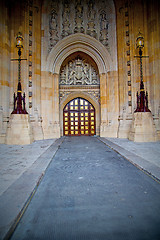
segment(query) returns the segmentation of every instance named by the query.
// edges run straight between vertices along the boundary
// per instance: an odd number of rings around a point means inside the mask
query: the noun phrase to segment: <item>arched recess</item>
[[[82,92],[78,91],[80,92],[75,92],[70,94],[63,99],[60,105],[60,122],[61,136],[63,136],[63,110],[66,104],[71,101],[71,100],[76,98],[79,97],[87,100],[88,101],[94,106],[96,114],[96,134],[99,135],[100,129],[100,105],[94,97],[84,92]]]
[[[90,56],[94,60],[98,67],[99,73],[99,74],[106,73],[110,71],[116,71],[117,69],[117,57],[112,55],[112,59],[108,51],[99,41],[92,37],[84,34],[78,33],[76,33],[76,34],[68,36],[57,43],[56,45],[51,51],[47,58],[46,70],[54,74],[55,73],[59,74],[60,68],[64,60],[70,55],[75,52],[79,51],[84,52]]]

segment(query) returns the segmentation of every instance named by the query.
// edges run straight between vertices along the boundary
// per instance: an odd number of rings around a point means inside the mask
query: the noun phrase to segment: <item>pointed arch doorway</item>
[[[81,98],[76,98],[67,103],[63,110],[63,131],[65,136],[82,136],[80,135],[92,136],[96,134],[95,131],[95,124],[96,126],[95,119],[95,109],[91,103],[85,99]]]

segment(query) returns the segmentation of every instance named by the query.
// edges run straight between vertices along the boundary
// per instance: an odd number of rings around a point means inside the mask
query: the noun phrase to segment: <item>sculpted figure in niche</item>
[[[65,69],[66,71],[65,67],[63,68],[62,69],[60,75],[60,84],[66,84],[66,73]]]
[[[92,84],[97,85],[95,84],[99,84],[99,80],[98,79],[96,70],[93,68],[92,69]]]
[[[93,4],[92,1],[90,1],[89,6],[88,17],[89,21],[94,21],[96,12],[95,11],[93,8]]]
[[[56,12],[53,10],[51,14],[50,27],[51,30],[56,30],[57,26],[57,22],[56,19],[57,15],[56,17]]]
[[[101,30],[106,29],[108,29],[108,26],[106,17],[106,13],[104,12],[102,12],[100,16],[101,20],[100,24],[101,26]]]
[[[75,84],[75,73],[74,66],[71,60],[68,65],[69,67],[69,72],[68,77],[69,81],[69,85],[71,85]]]
[[[108,21],[106,17],[106,12],[104,11],[102,11],[100,15],[100,36],[99,40],[106,46],[108,46]]]
[[[88,7],[88,25],[87,34],[92,35],[90,36],[96,37],[96,34],[94,21],[96,12],[93,8],[93,4],[91,0]]]
[[[83,69],[83,84],[88,84],[86,85],[91,84],[91,82],[89,76],[89,64],[87,63],[85,63]]]
[[[83,23],[83,8],[81,4],[81,0],[77,0],[76,9],[76,14],[75,21],[76,25],[74,31],[75,33],[79,32],[83,33],[84,32]]]
[[[58,42],[59,38],[58,39],[57,24],[57,15],[55,10],[53,10],[51,14],[50,20],[49,22],[49,26],[50,42],[50,46],[51,48]]]
[[[81,18],[83,14],[83,8],[81,4],[81,0],[77,0],[76,10],[77,16],[77,17]]]
[[[64,5],[63,18],[63,26],[62,37],[69,36],[67,35],[71,34],[70,27],[70,23],[69,19],[70,11],[69,6],[67,0]]]

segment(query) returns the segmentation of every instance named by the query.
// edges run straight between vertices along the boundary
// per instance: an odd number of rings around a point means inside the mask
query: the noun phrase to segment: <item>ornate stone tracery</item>
[[[99,85],[99,78],[98,74],[96,70],[89,62],[84,59],[82,59],[79,57],[76,58],[76,59],[69,61],[66,65],[61,68],[59,85]]]

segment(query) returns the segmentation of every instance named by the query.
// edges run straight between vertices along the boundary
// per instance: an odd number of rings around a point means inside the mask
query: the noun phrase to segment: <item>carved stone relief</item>
[[[66,0],[62,0],[56,1],[52,0],[50,6],[48,7],[49,15],[49,21],[48,25],[49,33],[49,47],[48,52],[56,45],[56,43],[60,40],[69,35],[76,33],[83,33],[91,36],[97,39],[110,51],[110,48],[112,48],[111,41],[113,40],[109,40],[113,33],[109,31],[111,31],[109,26],[115,22],[108,19],[112,19],[109,6],[110,2],[109,0],[102,1],[96,0],[76,0],[72,1]]]
[[[62,85],[99,85],[99,77],[97,72],[95,68],[89,63],[84,59],[80,59],[79,57],[69,62],[66,65],[61,68],[60,76],[60,80],[59,84]]]

